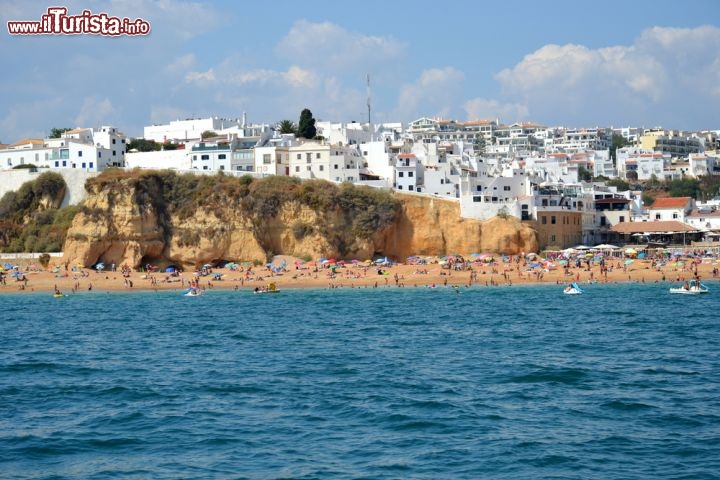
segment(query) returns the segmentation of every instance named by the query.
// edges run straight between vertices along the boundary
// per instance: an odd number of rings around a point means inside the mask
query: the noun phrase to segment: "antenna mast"
[[[367,100],[368,122],[368,129],[370,136],[371,142],[372,140],[372,136],[371,113],[371,105],[370,82],[370,78],[369,74],[366,75],[367,87]]]

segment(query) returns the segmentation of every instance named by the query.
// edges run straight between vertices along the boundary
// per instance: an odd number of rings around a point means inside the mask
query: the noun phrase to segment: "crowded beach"
[[[593,248],[580,246],[560,251],[511,255],[500,255],[492,253],[471,253],[466,255],[434,256],[414,256],[401,260],[387,258],[340,260],[324,258],[308,261],[282,255],[265,264],[226,261],[206,264],[193,271],[185,271],[171,265],[164,266],[148,264],[140,268],[132,268],[128,265],[105,265],[101,263],[91,267],[50,264],[45,269],[36,262],[15,260],[11,262],[3,260],[0,266],[0,292],[53,292],[65,295],[82,292],[185,290],[191,287],[204,291],[217,290],[253,291],[274,282],[280,290],[302,288],[398,288],[432,287],[479,288],[504,287],[521,284],[549,284],[566,285],[572,282],[580,283],[659,282],[675,283],[695,279],[710,280],[718,278],[719,252],[704,248],[682,249]]]

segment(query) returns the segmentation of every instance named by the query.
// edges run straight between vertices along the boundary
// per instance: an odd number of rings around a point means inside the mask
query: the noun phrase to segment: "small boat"
[[[54,298],[62,298],[66,296],[66,295],[60,292],[55,292],[53,295]]]
[[[685,283],[683,286],[670,288],[670,293],[677,294],[686,294],[693,295],[698,294],[709,293],[709,289],[705,285],[700,282],[696,280],[692,280]]]
[[[584,293],[584,292],[576,282],[574,282],[564,288],[563,293],[569,295],[579,295]]]
[[[277,287],[277,286],[274,282],[272,282],[263,287],[257,287],[254,289],[254,293],[256,294],[275,293],[279,293],[280,291]]]
[[[196,287],[190,287],[184,294],[184,296],[200,296],[204,293],[203,292],[200,288]]]

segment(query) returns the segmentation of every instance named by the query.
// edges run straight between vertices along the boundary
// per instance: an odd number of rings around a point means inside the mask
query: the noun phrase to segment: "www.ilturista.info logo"
[[[51,7],[47,9],[47,13],[42,15],[40,21],[7,21],[8,32],[13,35],[65,35],[88,34],[114,36],[127,35],[147,35],[150,31],[150,24],[140,18],[133,20],[111,16],[105,13],[94,14],[89,10],[85,10],[79,15],[67,15],[67,7]]]

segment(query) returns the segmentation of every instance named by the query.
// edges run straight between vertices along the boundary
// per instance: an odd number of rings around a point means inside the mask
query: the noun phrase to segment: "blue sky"
[[[720,128],[720,3],[715,0],[647,0],[590,2],[517,0],[513,2],[454,1],[268,2],[156,0],[69,0],[65,2],[0,1],[0,14],[4,31],[0,35],[0,141],[8,143],[27,137],[43,137],[54,127],[114,125],[129,135],[141,135],[143,126],[182,118],[215,116],[236,118],[247,112],[249,122],[274,123],[287,118],[296,122],[302,108],[310,108],[316,119],[343,122],[367,120],[366,74],[371,76],[372,122],[410,121],[426,115],[463,120],[498,118],[502,122],[531,121],[550,126],[640,126],[695,130]],[[53,35],[17,36],[7,33],[6,21],[39,20],[49,6],[64,5],[70,14],[79,15],[83,10],[150,22],[151,34],[137,37],[67,36]]]

